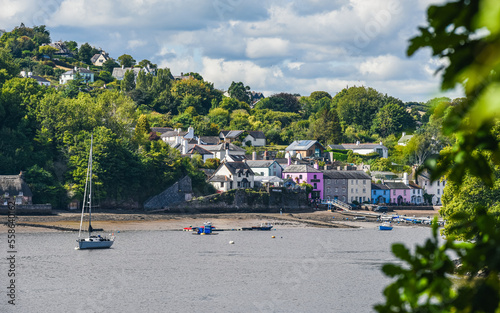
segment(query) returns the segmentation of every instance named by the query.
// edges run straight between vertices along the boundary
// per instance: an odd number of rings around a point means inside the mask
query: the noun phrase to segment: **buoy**
[[[120,233],[120,231],[117,231],[117,233]]]
[[[272,238],[275,238],[275,236],[272,236]]]
[[[234,241],[229,241],[229,244],[234,244]]]

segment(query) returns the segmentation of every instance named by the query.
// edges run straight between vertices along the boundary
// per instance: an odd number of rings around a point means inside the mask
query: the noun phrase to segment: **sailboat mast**
[[[92,158],[91,160],[92,154],[92,134],[91,137],[91,146],[89,156],[88,165],[86,175],[86,179],[85,183],[83,200],[82,207],[81,221],[80,223],[79,236],[78,236],[80,239],[83,223],[83,219],[85,211],[85,207],[87,203],[87,197],[89,186],[89,173],[91,177]],[[89,196],[90,198],[90,193]]]
[[[91,222],[91,218],[92,198],[92,165],[93,145],[93,135],[92,133],[91,138],[90,154],[89,159],[89,170],[90,174],[89,181],[89,231],[89,238],[90,236],[92,231]]]

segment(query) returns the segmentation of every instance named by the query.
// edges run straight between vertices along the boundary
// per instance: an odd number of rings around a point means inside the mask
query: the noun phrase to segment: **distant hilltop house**
[[[72,57],[74,56],[72,52],[66,47],[65,43],[61,41],[56,41],[58,42],[55,42],[48,44],[50,46],[57,49],[57,51],[55,51],[53,55],[55,56],[68,57]],[[46,44],[42,44],[42,46],[48,45]]]
[[[59,80],[60,85],[65,84],[69,81],[75,79],[77,73],[80,75],[83,80],[84,83],[90,83],[94,82],[94,74],[88,67],[86,68],[88,69],[75,67],[75,68],[66,72],[62,74]]]
[[[95,66],[102,66],[104,62],[113,58],[109,57],[109,54],[103,51],[102,51],[99,53],[94,55],[91,59],[91,63]]]
[[[251,94],[251,101],[252,105],[253,105],[262,99],[266,98],[265,97],[262,92],[258,92],[252,91]]]
[[[247,132],[240,130],[234,130],[230,131],[224,130],[219,133],[219,138],[221,142],[230,142],[239,141],[246,145],[249,141],[251,146],[258,147],[266,145],[266,139],[264,133],[261,131],[249,131]],[[246,137],[241,136],[246,133]]]
[[[301,140],[299,141],[295,141],[290,144],[285,150],[291,158],[299,155],[303,158],[320,158],[324,156],[325,147],[320,143],[316,140]]]
[[[117,80],[123,80],[124,76],[127,71],[133,71],[135,80],[141,71],[145,72],[146,74],[150,74],[154,76],[156,76],[156,69],[152,68],[148,66],[142,68],[140,67],[123,67],[125,66],[117,67],[113,68],[112,76]]]
[[[49,86],[52,84],[48,80],[40,76],[33,75],[33,74],[34,73],[30,72],[21,71],[20,74],[23,78],[30,78],[35,79],[38,83],[39,85],[44,86]]]
[[[406,146],[409,141],[411,140],[414,135],[408,135],[404,132],[403,132],[401,137],[398,141],[398,145],[405,146]]]
[[[9,201],[13,200],[15,204],[32,204],[32,194],[31,190],[26,182],[24,181],[22,172],[18,175],[0,175],[0,204],[4,205],[8,205]]]
[[[381,157],[386,158],[388,157],[388,148],[384,146],[381,141],[379,144],[373,143],[361,143],[358,141],[354,144],[345,144],[345,143],[337,145],[329,145],[328,148],[335,150],[350,150],[358,154],[363,155],[367,155],[374,152],[378,153]]]
[[[184,75],[183,71],[182,73],[181,71],[180,76],[173,76],[171,77],[175,80],[183,80],[192,78],[194,76],[188,75]]]

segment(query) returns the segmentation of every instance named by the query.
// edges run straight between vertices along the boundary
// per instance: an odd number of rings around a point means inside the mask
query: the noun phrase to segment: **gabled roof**
[[[208,155],[213,155],[213,153],[209,151],[198,145],[196,145],[188,151],[188,155],[189,154],[199,153],[201,155],[205,155],[210,154]]]
[[[211,145],[215,145],[219,144],[219,137],[215,136],[200,136],[200,139],[202,142],[203,143]]]
[[[233,130],[229,131],[221,131],[220,134],[221,135],[225,138],[235,139],[239,137],[243,132],[244,131],[238,130]]]
[[[230,155],[226,155],[225,157],[230,159],[231,161],[236,162],[241,162],[245,160],[246,160],[246,156],[244,155],[236,155],[232,154],[234,155],[228,154]]]
[[[398,143],[406,143],[415,135],[405,135],[401,137],[398,141]]]
[[[0,195],[3,196],[7,192],[11,196],[18,195],[20,191],[23,192],[23,196],[32,197],[32,193],[28,185],[22,178],[20,175],[0,175]]]
[[[408,185],[410,188],[415,189],[421,189],[423,188],[415,183],[416,182],[410,181]]]
[[[264,132],[260,131],[248,131],[249,135],[256,139],[264,139],[266,138]]]
[[[211,176],[208,180],[210,182],[224,182],[231,181],[227,176],[223,175],[213,175],[215,176]]]
[[[77,70],[73,69],[70,70],[65,72],[64,74],[69,75],[73,75],[77,73],[77,72],[81,73],[90,74],[94,74],[93,72],[85,68],[78,68]]]
[[[411,189],[407,185],[401,182],[386,182],[385,185],[391,189]]]
[[[389,188],[383,184],[379,184],[373,183],[371,185],[372,190],[389,190]]]
[[[290,165],[284,169],[282,173],[321,173],[323,172],[319,170],[314,168],[314,167],[307,165]]]
[[[32,75],[33,76],[29,77],[38,81],[36,82],[49,83],[51,82],[46,79],[40,76]]]
[[[275,161],[276,160],[248,160],[246,163],[252,168],[267,168],[271,166]],[[279,166],[279,163],[278,164]]]
[[[347,171],[329,170],[325,170],[327,171],[323,171],[324,175],[324,179],[370,179],[371,181],[371,177],[369,175],[362,171]]]
[[[318,144],[322,147],[324,148],[324,146],[320,144],[317,140],[302,140],[298,141],[295,141],[293,142],[284,150],[289,151],[303,151],[307,150],[317,143]]]
[[[171,131],[167,131],[161,134],[160,138],[168,138],[180,136],[182,137],[188,134],[188,132],[186,131],[181,131],[179,132],[172,130]]]
[[[227,147],[229,151],[246,151],[246,150],[231,143],[221,143],[223,144],[213,145],[202,145],[203,148],[209,151],[222,151],[226,150],[226,146]]]
[[[219,166],[215,172],[215,174],[219,172],[222,167],[226,167],[231,174],[233,175],[237,175],[238,173],[254,175],[254,173],[248,165],[244,162],[224,162],[219,165]],[[220,175],[214,175],[213,177],[218,176],[222,176]],[[212,181],[212,178],[209,180]]]

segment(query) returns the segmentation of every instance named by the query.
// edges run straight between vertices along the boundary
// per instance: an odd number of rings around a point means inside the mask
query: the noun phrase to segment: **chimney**
[[[265,160],[269,160],[268,152],[267,149],[264,153],[264,158],[263,159]]]
[[[32,72],[28,72],[28,74],[27,74],[30,79],[33,75],[33,73]]]
[[[287,165],[290,166],[291,164],[291,159],[292,161],[291,156],[288,152],[287,155]]]
[[[319,165],[317,161],[314,163],[314,167],[315,169],[319,169]]]
[[[194,138],[194,128],[190,126],[188,129],[188,134],[185,136],[189,138]]]
[[[124,65],[122,65],[121,68],[124,69]]]
[[[78,67],[76,65],[74,68],[74,71],[78,71]]]
[[[25,71],[21,71],[20,74],[23,78],[26,77],[26,72]]]
[[[257,155],[256,151],[253,151],[252,154],[252,160],[257,160]]]
[[[406,186],[407,185],[409,184],[408,175],[406,172],[403,174],[403,182]]]
[[[87,70],[90,70],[90,68],[91,67],[87,66]]]
[[[182,149],[181,153],[185,155],[186,154],[188,153],[188,142],[185,138],[182,143]]]
[[[403,137],[407,134],[405,132],[402,132],[402,137]]]
[[[360,142],[358,141],[356,141],[356,145],[358,145],[359,147]]]
[[[382,145],[383,145],[382,141],[380,141],[379,144]]]
[[[198,145],[201,145],[201,139],[199,136],[197,140],[198,141]]]

